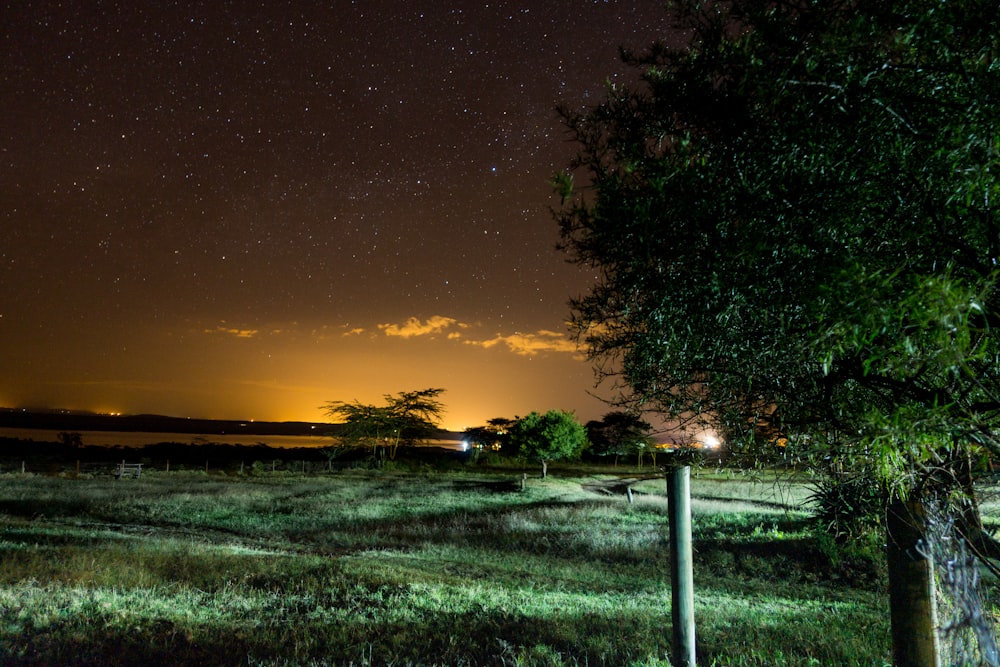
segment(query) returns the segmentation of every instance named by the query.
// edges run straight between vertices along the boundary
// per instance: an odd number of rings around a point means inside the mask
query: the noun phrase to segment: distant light
[[[469,447],[469,445],[468,441],[464,440],[461,443],[461,451],[467,451]]]
[[[709,435],[705,437],[704,442],[704,446],[707,448],[713,448],[718,447],[720,443],[719,439],[714,436]]]

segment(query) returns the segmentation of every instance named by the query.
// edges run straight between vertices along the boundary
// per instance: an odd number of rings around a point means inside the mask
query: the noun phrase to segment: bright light
[[[704,438],[704,447],[710,449],[720,446],[720,440],[714,436],[708,435]]]
[[[469,447],[469,445],[468,441],[464,440],[461,443],[461,451],[467,451]]]

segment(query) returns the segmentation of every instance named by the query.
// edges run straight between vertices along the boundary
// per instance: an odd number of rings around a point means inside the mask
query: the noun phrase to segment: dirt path
[[[661,479],[663,475],[651,475],[647,476],[638,476],[610,479],[594,480],[580,484],[584,490],[602,495],[613,496],[626,495],[629,488],[643,481],[654,479]]]

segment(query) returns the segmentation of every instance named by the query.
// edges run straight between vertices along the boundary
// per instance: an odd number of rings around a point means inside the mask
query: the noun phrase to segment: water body
[[[83,446],[109,446],[138,447],[168,442],[196,445],[207,444],[240,445],[246,446],[263,445],[276,448],[312,448],[327,447],[334,443],[330,436],[317,435],[313,436],[232,434],[198,434],[158,432],[74,431],[80,434]],[[41,442],[58,442],[60,430],[14,428],[0,427],[0,438],[8,438]],[[461,440],[430,440],[425,445],[456,450],[463,450]]]

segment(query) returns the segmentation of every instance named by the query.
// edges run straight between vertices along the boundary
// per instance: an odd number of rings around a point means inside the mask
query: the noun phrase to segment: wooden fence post
[[[695,632],[690,493],[690,465],[675,465],[668,468],[667,485],[668,502],[672,607],[672,664],[678,667],[695,667]]]

